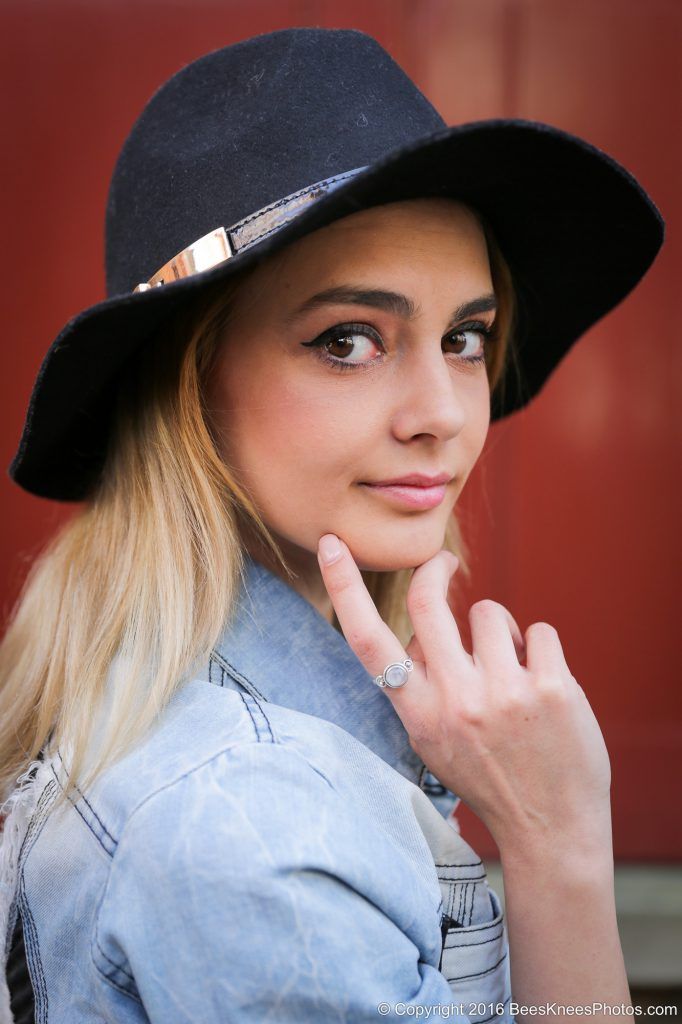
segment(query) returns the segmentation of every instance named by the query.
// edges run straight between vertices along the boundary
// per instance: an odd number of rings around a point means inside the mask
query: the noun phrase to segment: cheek
[[[348,479],[363,443],[352,428],[360,413],[357,401],[349,402],[349,394],[328,381],[318,384],[293,371],[289,374],[280,366],[277,372],[269,367],[250,363],[232,367],[221,375],[214,399],[223,456],[237,468],[254,495],[266,503],[269,494],[295,502],[312,489],[319,496],[324,481],[324,492]]]
[[[490,393],[487,379],[482,382],[478,393],[472,394],[470,402],[467,407],[466,422],[462,438],[462,449],[467,463],[466,476],[470,473],[484,448],[490,425]]]

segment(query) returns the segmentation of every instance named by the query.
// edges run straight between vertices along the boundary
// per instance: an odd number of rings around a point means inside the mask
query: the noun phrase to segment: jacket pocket
[[[461,1004],[463,1013],[468,1016],[472,1024],[484,1024],[508,1019],[508,1006],[511,999],[508,944],[503,913],[499,899],[484,878],[465,882],[441,879],[445,911],[442,920],[443,944],[440,969],[451,987],[454,1003]],[[489,920],[480,921],[484,901],[489,901]],[[466,924],[472,918],[474,906],[478,923]]]

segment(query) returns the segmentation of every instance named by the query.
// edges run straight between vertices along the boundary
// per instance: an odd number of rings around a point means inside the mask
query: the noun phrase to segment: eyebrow
[[[407,320],[413,319],[418,315],[419,309],[409,297],[401,293],[376,289],[367,289],[350,285],[329,288],[313,295],[286,318],[286,323],[292,323],[306,313],[324,306],[335,304],[364,305],[380,309]],[[497,310],[496,296],[491,293],[467,301],[459,305],[451,314],[450,323],[455,323],[474,314]]]

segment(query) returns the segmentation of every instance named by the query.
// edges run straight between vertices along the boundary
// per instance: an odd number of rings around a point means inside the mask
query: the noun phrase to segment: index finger
[[[327,534],[320,538],[318,549],[318,559],[325,584],[344,634],[349,644],[369,671],[374,671],[367,662],[369,656],[376,665],[375,654],[382,658],[387,654],[394,655],[397,660],[407,658],[402,645],[381,617],[367,589],[359,569],[346,544],[334,535]]]
[[[359,569],[347,545],[334,535],[328,534],[319,539],[318,558],[325,586],[329,594],[344,635],[349,645],[373,679],[382,674],[389,664],[405,661],[408,657],[402,644],[381,617],[367,589]],[[405,687],[414,695],[424,684],[423,674],[415,664],[408,678],[409,686]],[[406,710],[411,698],[403,692],[403,687],[387,687],[384,691]]]
[[[318,558],[324,581],[345,637],[351,648],[375,681],[391,665],[409,658],[412,663],[405,688],[398,683],[384,687],[409,732],[415,716],[422,719],[432,704],[450,690],[453,678],[471,659],[462,646],[457,627],[446,600],[450,578],[459,561],[443,550],[415,570],[409,590],[417,599],[407,598],[408,609],[415,631],[411,646],[416,639],[421,653],[421,661],[406,654],[403,645],[380,615],[351,553],[343,541],[331,533],[321,536],[318,548]]]

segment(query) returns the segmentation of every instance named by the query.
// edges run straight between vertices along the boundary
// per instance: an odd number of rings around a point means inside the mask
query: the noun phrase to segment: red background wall
[[[673,0],[549,0],[395,0],[268,2],[136,0],[4,0],[0,97],[4,130],[2,173],[2,382],[0,460],[6,467],[16,447],[34,375],[50,342],[70,316],[103,297],[102,221],[109,178],[120,144],[154,89],[182,65],[205,52],[260,32],[299,24],[361,28],[375,35],[405,67],[450,123],[502,115],[544,120],[581,136],[612,154],[639,178],[667,219],[667,242],[657,261],[634,294],[585,336],[530,407],[493,428],[460,508],[474,550],[474,580],[465,601],[491,596],[509,607],[522,629],[542,618],[558,628],[569,664],[590,698],[610,751],[613,771],[614,844],[619,859],[676,860],[682,858],[679,800],[682,733],[679,662],[680,418],[675,407],[681,374],[679,287],[682,160],[680,64],[682,4]],[[3,616],[8,613],[32,554],[71,509],[26,495],[2,476],[0,550]],[[462,831],[485,857],[495,849],[472,814],[461,812]]]

